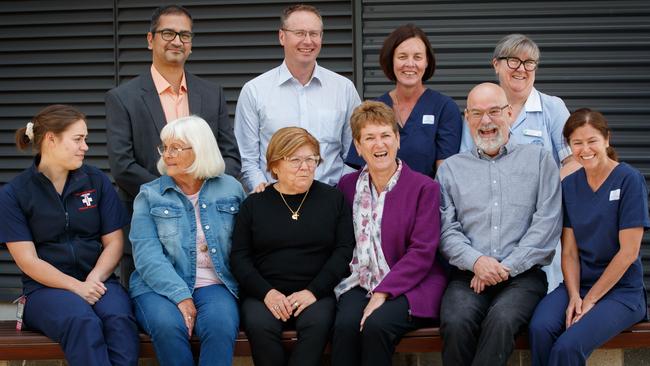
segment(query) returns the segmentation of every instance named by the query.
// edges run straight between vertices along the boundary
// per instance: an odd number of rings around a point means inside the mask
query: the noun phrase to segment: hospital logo
[[[79,197],[80,201],[80,204],[79,211],[81,211],[97,207],[97,205],[95,201],[96,199],[96,190],[92,189],[94,190],[91,190],[75,193],[75,196]]]

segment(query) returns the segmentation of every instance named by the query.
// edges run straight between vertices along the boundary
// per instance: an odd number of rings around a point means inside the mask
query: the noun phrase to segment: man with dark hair
[[[201,117],[208,122],[216,138],[226,165],[226,173],[235,176],[239,175],[241,163],[232,125],[229,119],[224,94],[220,86],[185,71],[184,66],[191,52],[193,36],[191,16],[185,7],[174,5],[157,8],[152,15],[150,30],[147,34],[148,49],[152,51],[152,64],[150,69],[132,80],[109,91],[105,96],[107,125],[108,153],[111,172],[118,186],[121,199],[130,210],[141,185],[159,177],[156,164],[160,157],[155,147],[161,143],[158,135],[167,122],[193,114]],[[125,245],[125,249],[130,253],[130,245]],[[122,270],[123,277],[129,274]]]
[[[284,62],[279,66],[255,78],[244,85],[238,100],[235,119],[235,130],[242,158],[242,178],[247,189],[252,190],[263,186],[272,181],[270,173],[266,171],[267,164],[265,156],[267,146],[273,133],[282,127],[295,126],[304,128],[317,138],[321,146],[322,163],[316,171],[316,179],[331,185],[336,184],[346,170],[344,161],[352,141],[349,122],[353,109],[361,103],[358,93],[350,80],[318,65],[316,61],[321,49],[323,30],[322,19],[317,9],[308,5],[292,5],[282,12],[278,39],[284,50]]]

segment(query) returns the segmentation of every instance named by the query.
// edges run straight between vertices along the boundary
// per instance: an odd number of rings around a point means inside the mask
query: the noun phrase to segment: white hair
[[[216,139],[210,127],[204,119],[193,114],[192,116],[180,118],[168,123],[162,130],[160,136],[160,140],[164,142],[173,139],[178,139],[188,144],[192,149],[195,155],[195,161],[187,168],[186,172],[197,179],[208,179],[223,174],[225,170],[225,163],[218,147]],[[157,164],[158,171],[162,174],[166,174],[167,168],[162,155]]]

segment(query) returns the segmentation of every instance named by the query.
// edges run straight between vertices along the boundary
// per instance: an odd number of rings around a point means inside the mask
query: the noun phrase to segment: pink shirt
[[[194,206],[197,232],[196,237],[196,279],[194,289],[220,283],[222,283],[215,271],[213,263],[210,257],[207,243],[200,220],[200,211],[198,203],[199,192],[195,193],[196,194],[186,196]]]
[[[179,118],[189,116],[189,109],[186,80],[183,72],[180,89],[178,94],[174,93],[172,86],[158,71],[152,63],[151,70],[152,78],[160,99],[163,110],[166,118],[166,122],[169,122]]]

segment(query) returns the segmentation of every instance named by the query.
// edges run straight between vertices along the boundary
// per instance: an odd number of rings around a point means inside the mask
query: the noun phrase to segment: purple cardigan
[[[398,182],[386,196],[382,221],[381,236],[383,253],[391,270],[375,289],[376,292],[388,293],[390,298],[405,295],[408,300],[412,316],[439,319],[440,302],[447,283],[446,275],[441,265],[435,260],[440,239],[440,213],[439,209],[440,191],[439,183],[424,175],[412,170],[404,162]],[[343,192],[348,204],[352,204],[360,171],[344,175],[337,186]]]

